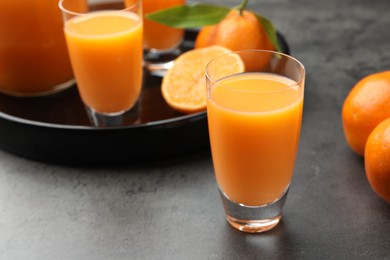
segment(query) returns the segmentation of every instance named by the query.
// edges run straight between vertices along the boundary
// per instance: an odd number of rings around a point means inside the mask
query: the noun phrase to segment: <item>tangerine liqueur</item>
[[[243,73],[221,79],[212,87],[208,101],[208,110],[209,130],[213,160],[217,181],[221,190],[232,201],[250,206],[258,206],[273,202],[280,198],[288,189],[292,177],[299,138],[303,103],[303,89],[292,80],[286,77],[268,73]]]

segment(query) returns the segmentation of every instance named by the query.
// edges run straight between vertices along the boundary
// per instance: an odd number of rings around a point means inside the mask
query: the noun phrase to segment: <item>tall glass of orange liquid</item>
[[[93,122],[97,126],[104,126],[121,125],[124,116],[134,107],[138,100],[141,92],[142,78],[143,49],[142,45],[143,33],[142,10],[140,1],[134,1],[133,5],[125,7],[123,1],[111,1],[97,11],[94,7],[96,1],[87,0],[88,8],[85,12],[78,12],[73,10],[73,0],[60,0],[59,5],[63,13],[64,21],[64,30],[68,49],[78,88],[81,98],[88,110]]]
[[[144,44],[145,54],[144,58],[146,67],[152,72],[156,72],[156,75],[170,66],[172,60],[176,58],[180,53],[179,47],[184,38],[184,30],[170,27],[150,20],[144,17]],[[185,5],[186,0],[142,0],[143,11],[144,15],[172,7]],[[132,0],[125,0],[131,2]]]
[[[255,233],[269,230],[278,224],[282,215],[282,208],[286,199],[290,184],[292,179],[299,141],[303,106],[305,70],[303,65],[293,57],[281,53],[257,50],[247,50],[223,55],[212,60],[206,67],[206,78],[208,94],[207,112],[212,156],[216,179],[224,206],[227,221],[235,228],[247,232]],[[227,64],[229,56],[243,57],[245,67],[251,69],[242,73],[228,75],[221,70],[220,64]]]
[[[63,24],[61,12],[58,7],[58,1],[52,0],[32,0],[28,1],[0,0],[0,92],[15,96],[36,96],[50,94],[54,93],[74,85],[74,78],[66,46],[65,39],[63,32]],[[75,1],[75,5],[81,5],[82,1]]]

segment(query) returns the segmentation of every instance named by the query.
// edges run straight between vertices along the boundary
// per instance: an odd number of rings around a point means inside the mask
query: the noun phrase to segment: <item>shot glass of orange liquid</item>
[[[153,73],[158,74],[169,68],[173,61],[180,53],[180,45],[184,38],[184,30],[170,27],[150,20],[144,17],[144,44],[145,56],[144,54],[145,66]],[[142,3],[143,11],[144,15],[172,7],[186,4],[186,0],[143,0]],[[125,0],[129,2],[133,0]]]
[[[277,225],[282,218],[282,211],[293,175],[299,141],[303,106],[305,70],[303,65],[293,57],[281,53],[257,50],[249,50],[226,54],[212,60],[206,67],[206,78],[208,94],[207,112],[212,156],[215,174],[225,211],[226,218],[229,224],[238,230],[254,233],[266,231]],[[219,64],[223,64],[228,57],[236,55],[242,56],[246,67],[251,69],[242,73],[227,75],[221,71]]]
[[[74,9],[75,0],[60,0],[59,6],[62,11],[64,20],[64,31],[71,62],[81,98],[86,106],[93,123],[97,126],[106,126],[121,125],[124,117],[136,104],[141,92],[143,64],[143,27],[141,1],[134,1],[132,5],[125,7],[124,1],[109,1],[97,10],[95,6],[96,1],[86,1],[86,7],[84,11]]]

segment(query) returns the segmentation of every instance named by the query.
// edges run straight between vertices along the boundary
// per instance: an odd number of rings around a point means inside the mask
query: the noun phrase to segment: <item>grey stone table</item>
[[[258,235],[244,234],[230,228],[225,221],[214,178],[210,153],[206,151],[168,161],[113,167],[72,167],[40,163],[0,150],[0,259],[217,259],[390,259],[390,206],[376,196],[369,186],[365,176],[363,160],[352,153],[344,142],[340,114],[343,101],[350,88],[363,76],[390,68],[390,2],[386,0],[334,0],[324,1],[302,0],[260,0],[250,2],[249,6],[273,20],[278,29],[288,40],[292,54],[305,64],[307,71],[306,92],[302,132],[295,174],[281,224],[270,232]],[[240,1],[207,1],[234,6]]]

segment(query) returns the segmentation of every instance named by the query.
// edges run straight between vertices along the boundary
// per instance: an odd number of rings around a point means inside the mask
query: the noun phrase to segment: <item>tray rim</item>
[[[171,118],[158,120],[145,123],[141,124],[136,124],[121,126],[99,127],[83,125],[75,125],[59,124],[37,121],[29,119],[22,118],[5,113],[0,111],[0,117],[9,121],[17,123],[26,125],[43,127],[56,129],[73,130],[85,130],[94,131],[117,130],[139,128],[144,128],[174,123],[191,119],[206,117],[206,111],[199,112],[191,114],[183,115]]]

